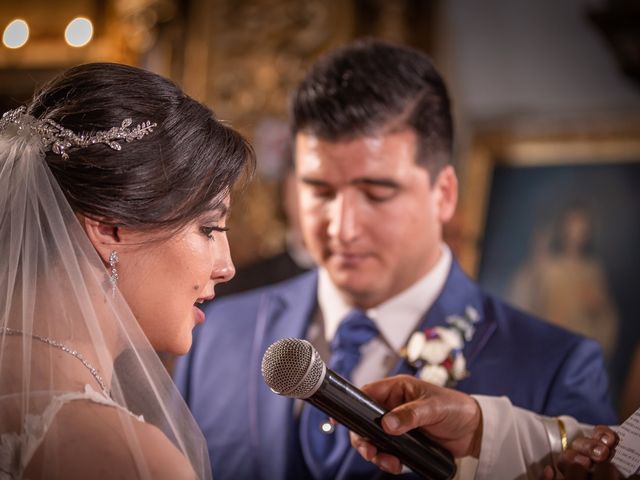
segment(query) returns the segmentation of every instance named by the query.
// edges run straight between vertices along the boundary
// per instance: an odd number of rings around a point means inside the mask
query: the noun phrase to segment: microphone
[[[316,350],[308,341],[295,338],[284,338],[272,344],[265,352],[262,362],[262,374],[265,382],[273,392],[279,395],[305,400],[318,408],[359,435],[367,439],[382,451],[395,456],[415,473],[429,480],[449,480],[456,474],[456,467],[451,453],[435,442],[420,430],[416,429],[399,436],[389,435],[380,426],[381,417],[388,411],[358,389],[345,379],[327,367]]]

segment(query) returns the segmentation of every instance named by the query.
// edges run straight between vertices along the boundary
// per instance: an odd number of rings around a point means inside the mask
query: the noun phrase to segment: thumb
[[[437,415],[436,411],[431,404],[434,403],[428,398],[423,398],[398,406],[383,416],[382,421],[382,427],[388,433],[394,435],[400,435],[416,428],[423,427],[427,427],[437,421]]]

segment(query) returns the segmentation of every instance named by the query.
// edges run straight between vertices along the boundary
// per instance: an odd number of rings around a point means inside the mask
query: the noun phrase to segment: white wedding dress
[[[120,478],[149,480],[184,478],[211,479],[211,472],[206,441],[162,363],[120,292],[113,288],[110,274],[78,220],[46,160],[45,139],[63,142],[76,137],[54,122],[32,117],[22,107],[0,117],[0,329],[0,480],[23,478]]]
[[[142,416],[137,416],[102,393],[95,390],[87,384],[83,392],[70,392],[54,397],[41,415],[25,415],[22,433],[8,433],[0,435],[0,480],[9,480],[22,479],[24,471],[38,448],[44,439],[52,422],[62,407],[71,402],[78,401],[87,401],[116,408],[127,413],[141,422],[145,421]]]

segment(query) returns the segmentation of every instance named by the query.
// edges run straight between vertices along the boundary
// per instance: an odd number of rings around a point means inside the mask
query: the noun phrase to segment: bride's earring
[[[109,258],[110,274],[109,278],[112,288],[112,296],[115,297],[117,283],[119,276],[117,270],[117,264],[119,260],[117,252],[115,250],[111,252]]]

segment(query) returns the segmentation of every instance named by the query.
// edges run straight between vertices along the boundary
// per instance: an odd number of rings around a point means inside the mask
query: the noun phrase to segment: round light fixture
[[[7,48],[16,49],[25,45],[29,37],[29,28],[27,22],[21,19],[15,19],[8,24],[5,29],[3,35],[3,43]]]
[[[65,39],[68,45],[75,47],[82,47],[88,44],[92,38],[93,34],[93,27],[92,23],[89,19],[82,17],[78,17],[70,21],[65,30]]]

